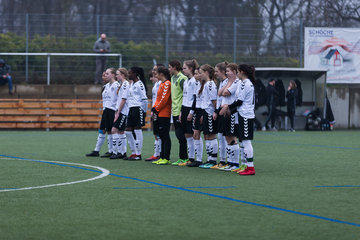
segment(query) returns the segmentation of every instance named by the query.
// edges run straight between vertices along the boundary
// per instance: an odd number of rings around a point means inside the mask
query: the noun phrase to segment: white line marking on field
[[[38,160],[23,159],[15,158],[0,158],[0,159],[7,160],[20,160],[37,162],[41,162],[45,163],[49,162],[50,163],[56,163],[68,165],[76,165],[84,167],[93,168],[100,170],[102,173],[99,175],[95,177],[88,179],[76,181],[62,183],[39,186],[29,187],[20,188],[8,189],[4,189],[0,190],[0,192],[7,192],[12,191],[27,190],[36,189],[52,187],[68,185],[74,184],[87,182],[97,180],[105,177],[109,175],[110,171],[106,169],[96,166],[89,165],[77,163],[64,162],[58,161]]]

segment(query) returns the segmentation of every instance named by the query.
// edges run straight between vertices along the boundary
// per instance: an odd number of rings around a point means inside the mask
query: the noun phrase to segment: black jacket
[[[296,88],[294,89],[292,89],[288,91],[287,92],[286,96],[287,100],[287,108],[293,110],[295,110],[297,102],[296,101],[298,93],[298,89]]]
[[[278,94],[279,96],[278,92],[275,87],[269,84],[268,85],[266,89],[267,97],[267,106],[276,106],[278,103]]]
[[[0,77],[3,77],[1,76],[8,74],[6,73],[10,73],[11,69],[11,67],[5,63],[6,62],[2,59],[0,59],[0,65],[3,65],[1,66],[0,67]]]

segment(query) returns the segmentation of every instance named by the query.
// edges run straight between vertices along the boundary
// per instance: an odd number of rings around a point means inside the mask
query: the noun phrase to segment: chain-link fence
[[[201,17],[174,17],[170,18],[108,15],[87,15],[79,17],[62,14],[58,15],[38,14],[17,15],[5,14],[0,19],[1,32],[0,37],[0,52],[55,52],[78,53],[92,53],[93,45],[101,33],[106,33],[112,49],[112,53],[121,53],[123,57],[122,62],[124,67],[128,68],[135,65],[143,67],[146,71],[150,70],[154,62],[166,64],[173,59],[183,60],[196,58],[200,64],[208,63],[213,65],[222,61],[253,64],[257,67],[302,67],[303,45],[303,27],[301,22],[290,22],[281,31],[268,21],[261,18]],[[94,83],[95,57],[58,57],[51,60],[51,77],[53,83]],[[15,82],[46,83],[47,63],[46,57],[36,56],[2,56],[12,67],[12,72]],[[117,67],[119,60],[115,57],[109,57],[107,65]]]

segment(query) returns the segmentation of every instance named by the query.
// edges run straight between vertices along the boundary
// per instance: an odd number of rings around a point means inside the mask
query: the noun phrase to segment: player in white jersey
[[[219,115],[220,108],[222,104],[223,95],[222,97],[222,95],[218,93],[217,98],[216,106],[216,110],[213,115],[213,118],[216,120],[218,128],[218,153],[220,159],[219,163],[212,167],[210,168],[215,169],[217,169],[225,166],[226,164],[226,140],[224,135],[223,137],[223,130],[224,120],[223,122],[224,117]],[[220,62],[222,63],[218,63],[215,67],[215,75],[218,81],[220,81],[219,88],[219,90],[224,88],[226,85],[228,81],[226,75],[226,66],[229,64],[226,62]]]
[[[255,74],[254,76],[255,70],[254,66],[250,66],[245,64],[238,65],[238,76],[241,80],[241,84],[236,93],[236,101],[227,107],[228,106],[224,106],[225,112],[226,108],[230,109],[230,112],[237,112],[239,115],[239,134],[238,136],[242,143],[244,147],[244,151],[246,160],[246,164],[244,167],[237,171],[240,175],[255,175],[254,165],[253,164],[253,148],[251,142],[253,138],[254,124],[255,115],[254,111],[255,105],[255,96],[254,92]]]
[[[116,78],[121,85],[118,91],[118,97],[116,105],[116,110],[113,127],[111,132],[113,137],[113,154],[109,159],[121,159],[126,157],[126,140],[125,129],[127,122],[127,117],[129,109],[127,103],[128,93],[130,85],[128,81],[128,71],[124,68],[119,68],[116,72]]]
[[[200,66],[199,73],[201,81],[201,86],[199,92],[202,97],[202,107],[203,111],[202,118],[202,122],[203,130],[205,141],[207,156],[207,162],[198,167],[208,169],[216,165],[217,161],[218,147],[218,143],[216,138],[217,130],[217,123],[213,117],[216,107],[217,94],[217,90],[215,76],[215,69],[208,64]]]
[[[154,161],[159,160],[160,156],[161,148],[161,139],[159,136],[159,130],[158,121],[152,121],[154,138],[155,138],[154,145],[154,154],[150,157],[144,160],[147,161]],[[152,93],[152,107],[154,106],[156,99],[158,90],[161,83],[162,82],[158,80],[157,75],[157,71],[158,67],[163,66],[165,66],[162,64],[158,64],[154,65],[150,74],[149,73],[149,77],[153,84]]]
[[[133,82],[130,86],[127,103],[128,101],[129,110],[128,119],[126,129],[126,135],[132,152],[131,156],[123,159],[128,160],[141,160],[141,153],[143,142],[143,136],[141,127],[145,125],[145,117],[147,109],[147,104],[148,104],[146,92],[146,86],[143,82],[145,78],[143,69],[138,67],[132,67],[129,72],[129,79],[133,81]]]
[[[199,65],[195,59],[191,60],[184,61],[183,66],[183,72],[188,78],[183,85],[183,101],[180,115],[179,116],[186,139],[187,143],[188,153],[189,160],[178,165],[180,166],[186,166],[195,161],[195,155],[193,134],[192,123],[193,116],[195,112],[196,104],[196,81],[194,77],[195,71],[199,66]]]
[[[117,99],[118,97],[117,93],[120,85],[115,79],[116,70],[114,68],[110,68],[105,71],[104,78],[105,82],[107,82],[104,87],[102,92],[103,106],[103,112],[101,120],[97,142],[94,151],[85,155],[89,157],[95,156],[99,156],[99,152],[105,140],[105,135],[107,131],[108,135],[108,151],[101,157],[110,157],[112,154],[112,137],[111,130],[113,125],[116,108]]]
[[[206,82],[201,83],[201,76],[199,72],[199,69],[195,69],[194,76],[195,80],[195,93],[196,97],[195,110],[193,116],[192,123],[193,135],[194,143],[195,157],[195,161],[192,162],[188,165],[186,166],[195,167],[200,166],[202,163],[203,149],[203,141],[201,137],[201,132],[203,129],[202,125],[203,117],[203,111],[202,104],[204,95],[200,90]]]
[[[221,109],[219,114],[224,116],[224,124],[223,135],[225,136],[227,143],[226,151],[227,153],[227,166],[218,169],[227,171],[231,171],[235,170],[239,168],[239,164],[240,148],[237,142],[238,128],[238,113],[231,114],[227,114],[225,106],[234,102],[236,98],[235,94],[240,83],[240,81],[237,77],[237,65],[234,63],[229,63],[226,68],[226,73],[228,80],[226,86],[219,90],[219,94],[223,96],[222,102]]]

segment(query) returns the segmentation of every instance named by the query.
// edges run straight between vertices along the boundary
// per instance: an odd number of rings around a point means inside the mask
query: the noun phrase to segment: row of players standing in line
[[[254,74],[255,70],[253,66],[222,63],[217,64],[215,68],[207,64],[199,66],[196,60],[185,61],[182,68],[179,61],[174,60],[169,63],[168,69],[162,66],[154,66],[153,78],[158,78],[161,82],[159,90],[156,90],[158,83],[154,83],[152,117],[154,123],[155,149],[154,157],[147,159],[158,165],[170,164],[170,154],[171,144],[169,135],[170,125],[170,117],[172,112],[176,135],[179,141],[179,160],[171,164],[174,165],[207,168],[213,168],[236,172],[242,175],[251,175],[255,174],[253,163],[253,150],[251,142],[253,138],[254,104]],[[201,137],[201,131],[203,131],[206,145],[207,159],[206,163],[202,163],[203,143]],[[127,160],[138,160],[142,156],[132,155]],[[222,81],[217,92],[216,79]],[[219,150],[220,162],[216,163]],[[241,142],[241,148],[237,141],[237,137]],[[218,133],[218,140],[215,138]],[[170,84],[170,74],[172,75]],[[241,165],[239,162],[241,157]]]
[[[141,127],[145,125],[145,115],[148,103],[146,92],[146,88],[141,79],[144,79],[144,73],[142,68],[137,67],[133,67],[128,71],[124,68],[120,68],[116,70],[113,68],[109,68],[103,73],[102,78],[105,83],[102,92],[103,112],[100,124],[98,137],[95,148],[92,152],[85,155],[89,157],[98,157],[101,148],[105,141],[107,132],[108,150],[102,157],[109,157],[113,159],[118,158],[126,158],[127,145],[127,141],[133,154],[134,160],[140,160],[143,141],[143,137]]]

